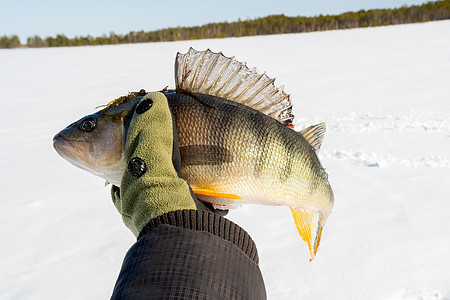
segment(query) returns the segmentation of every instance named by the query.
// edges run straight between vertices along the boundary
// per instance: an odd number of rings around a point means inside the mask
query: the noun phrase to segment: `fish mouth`
[[[87,154],[89,149],[89,143],[86,142],[70,140],[64,137],[60,134],[57,134],[53,139],[53,146],[57,153],[72,164],[77,167],[87,170],[86,165],[89,165],[90,160]]]
[[[53,141],[53,146],[59,155],[63,156],[64,158],[68,156],[68,154],[74,152],[76,148],[73,142],[65,138],[59,134],[58,134],[54,136]]]
[[[115,185],[120,186],[124,170],[125,169],[123,157],[116,162],[108,163],[92,156],[91,151],[91,144],[88,142],[68,139],[59,132],[53,139],[53,147],[59,155],[71,164],[76,167],[91,173],[102,178]]]

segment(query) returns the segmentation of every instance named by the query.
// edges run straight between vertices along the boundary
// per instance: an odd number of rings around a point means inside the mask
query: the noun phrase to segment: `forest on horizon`
[[[34,36],[28,38],[26,44],[22,44],[17,35],[7,36],[0,36],[0,48],[39,47],[58,47],[119,44],[175,41],[201,39],[236,37],[290,33],[295,33],[344,29],[414,23],[450,19],[450,0],[441,0],[420,5],[404,6],[400,8],[388,9],[361,10],[357,12],[348,12],[337,15],[322,15],[311,17],[290,17],[283,15],[272,15],[258,19],[230,22],[212,23],[200,26],[188,27],[177,27],[151,31],[133,31],[123,35],[112,33],[100,37],[84,36],[77,36],[73,38],[68,38],[63,34],[59,34],[55,37],[46,37]]]

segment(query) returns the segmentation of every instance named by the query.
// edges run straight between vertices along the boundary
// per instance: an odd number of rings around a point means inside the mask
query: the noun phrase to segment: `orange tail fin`
[[[302,239],[308,244],[310,255],[311,256],[310,261],[311,261],[315,258],[320,242],[323,225],[321,225],[321,220],[320,213],[315,211],[308,211],[301,209],[291,208],[292,213],[299,233]]]

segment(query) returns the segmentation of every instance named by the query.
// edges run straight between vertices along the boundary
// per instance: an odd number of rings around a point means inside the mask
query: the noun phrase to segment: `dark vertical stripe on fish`
[[[263,172],[264,168],[268,162],[269,156],[269,152],[267,148],[268,145],[271,141],[267,139],[270,135],[270,131],[268,127],[264,126],[265,124],[264,115],[255,111],[250,113],[246,115],[249,119],[249,124],[252,124],[250,129],[254,136],[255,143],[256,157],[254,169],[254,174],[255,178],[259,178]]]
[[[288,147],[286,147],[286,152],[284,158],[284,166],[281,170],[281,173],[279,174],[280,182],[284,183],[291,175],[292,171],[293,159],[293,153],[290,152]]]
[[[224,163],[233,161],[233,156],[231,152],[227,149],[223,147],[211,145],[189,145],[187,146],[180,146],[180,153],[183,158],[181,165],[183,166],[188,165],[219,165]]]

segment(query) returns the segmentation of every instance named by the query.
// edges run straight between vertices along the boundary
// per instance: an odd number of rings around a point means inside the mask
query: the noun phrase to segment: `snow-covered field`
[[[380,299],[437,300],[450,299],[450,86],[450,21],[420,24],[300,34],[148,44],[69,48],[0,50],[0,98],[2,115],[0,119],[0,190],[2,194],[0,205],[0,299],[105,299],[110,296],[124,256],[134,239],[115,210],[102,180],[72,166],[58,156],[51,146],[54,133],[80,117],[93,112],[95,107],[133,90],[160,90],[166,86],[173,87],[173,62],[177,51],[184,52],[191,46],[199,50],[210,48],[264,70],[293,96],[297,130],[325,120],[328,129],[320,155],[335,192],[335,208],[325,227],[321,247],[315,260],[310,263],[306,244],[298,236],[290,210],[285,207],[245,206],[229,213],[229,217],[247,230],[257,243],[269,299]]]

